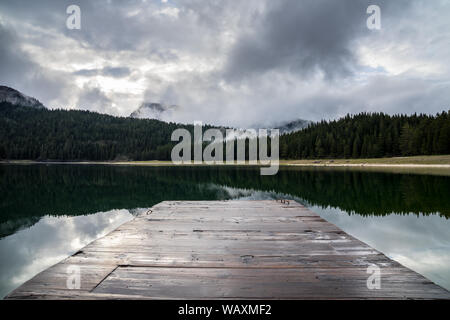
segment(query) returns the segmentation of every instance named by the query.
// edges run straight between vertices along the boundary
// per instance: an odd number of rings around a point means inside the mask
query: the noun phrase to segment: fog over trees
[[[177,128],[185,128],[192,132],[193,125],[183,125],[148,119],[136,119],[106,115],[87,111],[37,109],[13,105],[3,101],[0,105],[0,159],[59,160],[170,160],[172,147],[177,143],[171,141],[171,134]],[[280,136],[280,159],[356,158],[450,154],[450,112],[443,112],[434,116],[421,114],[392,116],[381,113],[364,113],[347,116],[338,120],[311,123],[306,129]]]

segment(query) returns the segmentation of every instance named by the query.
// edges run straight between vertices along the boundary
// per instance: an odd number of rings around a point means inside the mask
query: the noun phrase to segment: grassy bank
[[[381,158],[359,159],[332,159],[310,160],[281,160],[280,163],[287,165],[293,165],[297,164],[304,165],[361,165],[369,164],[376,165],[450,165],[450,155],[437,155],[435,156],[423,156],[403,157]]]

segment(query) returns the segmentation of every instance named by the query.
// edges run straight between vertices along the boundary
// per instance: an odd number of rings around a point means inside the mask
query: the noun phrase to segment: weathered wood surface
[[[11,293],[9,299],[249,299],[450,299],[449,292],[349,235],[296,202],[284,203],[273,201],[165,201],[153,207],[151,214],[139,216],[104,237],[93,242],[75,254],[41,273]],[[367,267],[373,263],[381,268],[381,289],[368,290],[367,285]],[[79,266],[81,271],[81,288],[72,290],[67,289],[67,268],[72,265]]]

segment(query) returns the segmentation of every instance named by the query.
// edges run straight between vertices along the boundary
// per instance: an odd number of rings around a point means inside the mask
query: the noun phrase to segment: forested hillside
[[[112,160],[116,159],[129,160],[144,160],[157,159],[170,160],[170,155],[173,144],[170,140],[172,132],[180,125],[149,119],[135,119],[111,116],[87,111],[38,109],[14,106],[8,103],[0,103],[0,158],[5,159],[60,160]]]
[[[171,135],[176,128],[183,127],[192,132],[192,126],[167,123],[156,120],[116,117],[87,111],[65,110],[49,110],[15,106],[4,102],[0,104],[0,159],[65,160],[169,160],[174,143],[170,141]],[[423,115],[407,116],[403,115],[391,116],[380,113],[369,114],[364,113],[328,122],[324,121],[312,124],[307,128],[297,132],[280,136],[280,157],[284,159],[329,158],[360,158],[423,155],[450,154],[450,114],[446,111],[435,116]]]
[[[406,116],[402,115],[391,116],[381,113],[374,113],[370,114],[364,113],[352,116],[348,115],[338,120],[328,122],[324,121],[312,124],[307,128],[295,133],[282,136],[280,143],[280,157],[284,159],[347,158],[369,158],[401,156],[450,154],[450,114],[446,111],[435,116],[423,115]]]

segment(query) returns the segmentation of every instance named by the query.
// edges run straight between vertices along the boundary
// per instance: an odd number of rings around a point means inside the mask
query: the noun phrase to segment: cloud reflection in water
[[[44,216],[35,224],[29,228],[21,230],[14,234],[0,240],[0,283],[0,299],[8,293],[40,272],[69,256],[96,239],[105,235],[133,217],[129,210],[114,210],[82,216]]]

